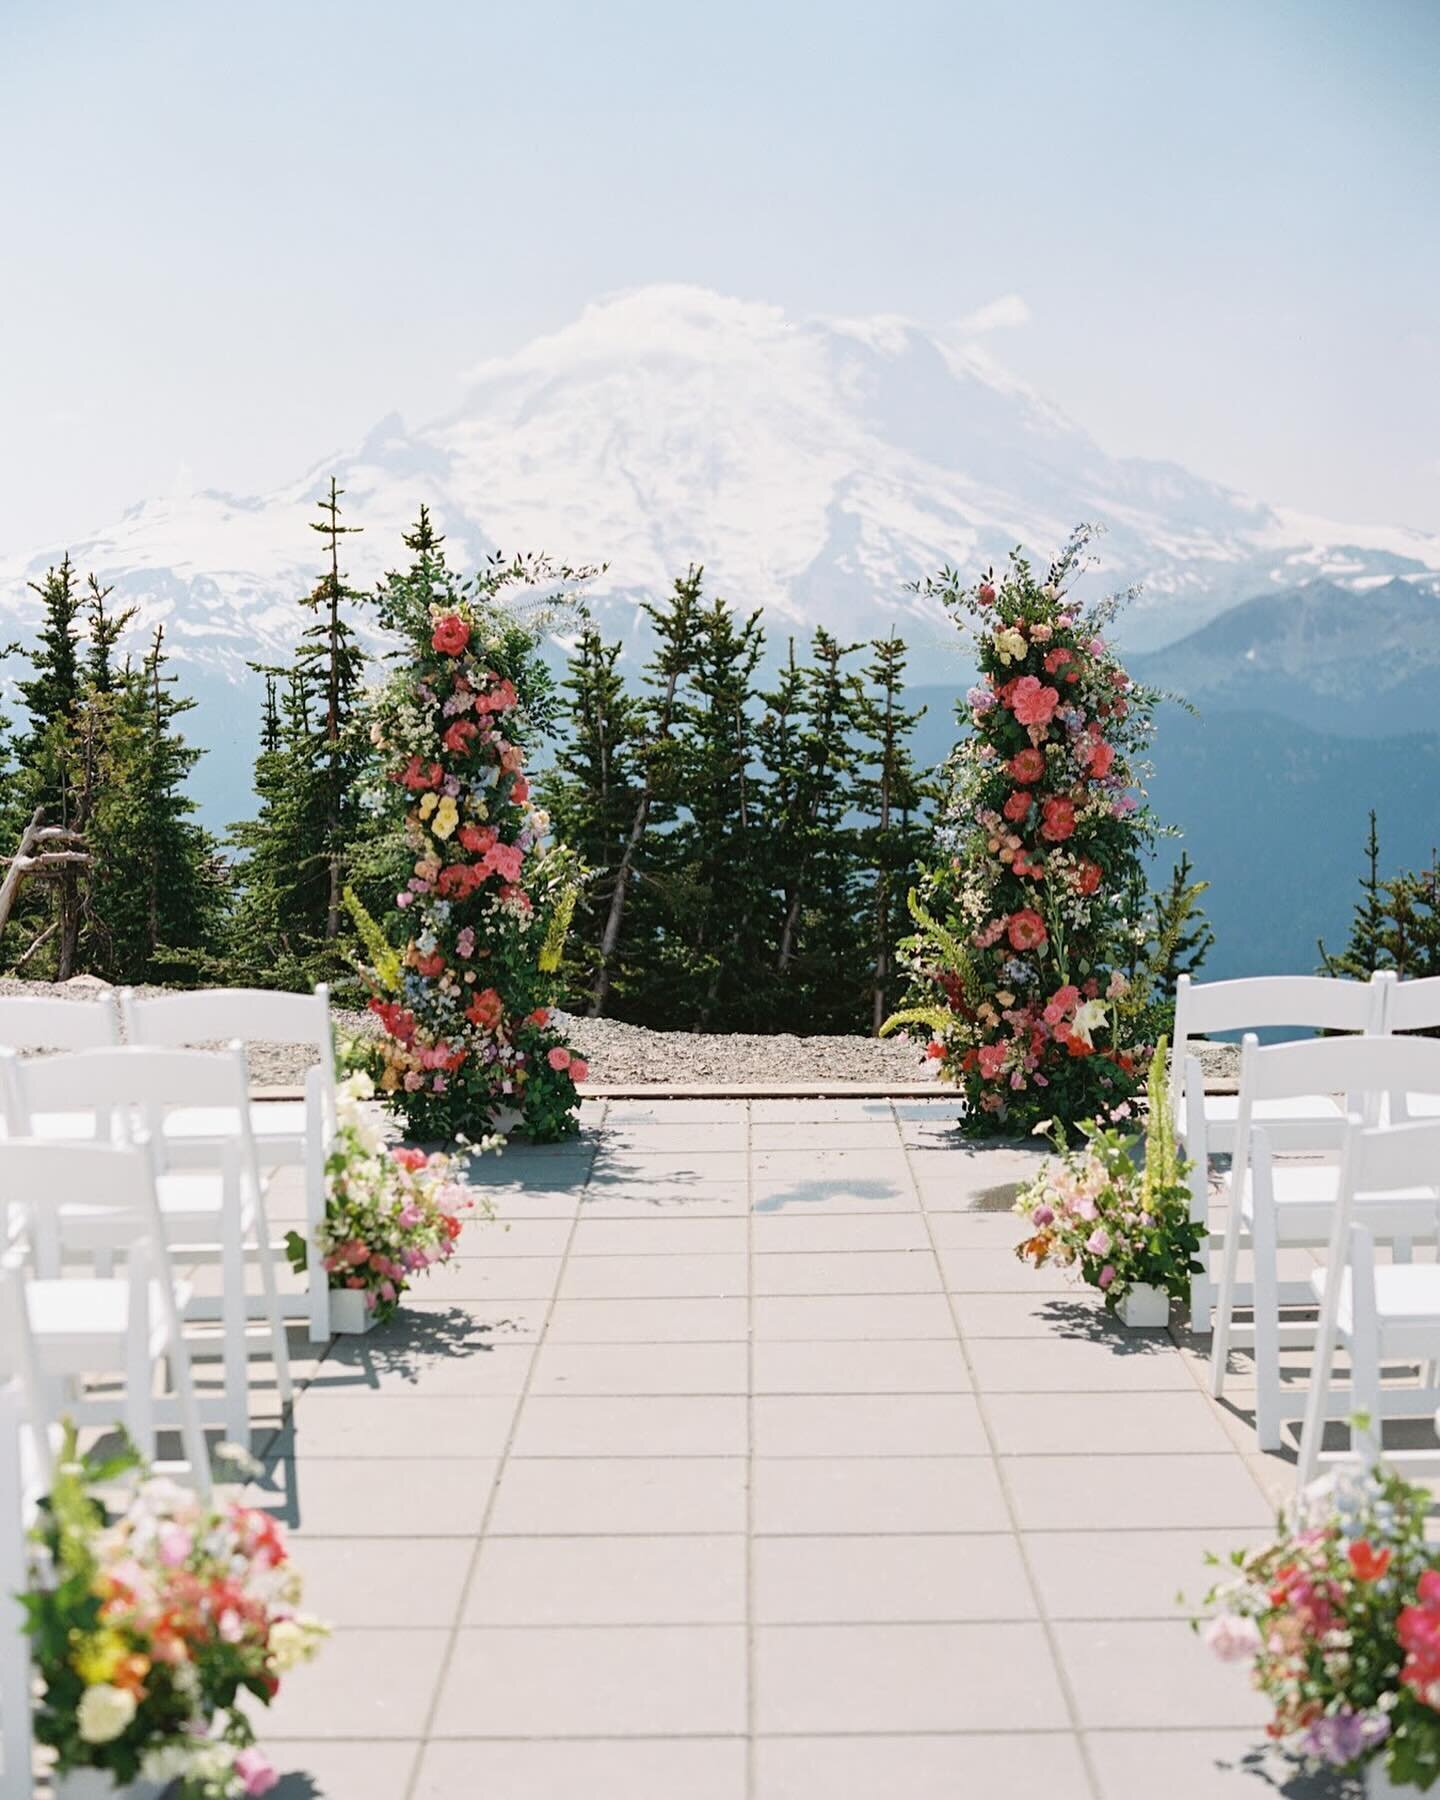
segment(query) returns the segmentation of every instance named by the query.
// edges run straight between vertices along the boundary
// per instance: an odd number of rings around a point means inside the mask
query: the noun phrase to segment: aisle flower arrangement
[[[1113,597],[1090,605],[1070,594],[1088,534],[1075,536],[1042,582],[1017,552],[1002,577],[990,573],[969,587],[950,569],[921,588],[974,628],[979,675],[960,717],[971,729],[950,760],[938,836],[944,859],[911,900],[919,931],[906,947],[913,982],[907,1005],[886,1026],[924,1032],[941,1076],[966,1093],[966,1130],[981,1135],[1025,1131],[1045,1116],[1071,1123],[1106,1113],[1136,1091],[1146,1051],[1136,1040],[1147,995],[1134,991],[1125,971],[1144,932],[1132,898],[1144,889],[1140,856],[1154,829],[1138,785],[1137,757],[1150,737],[1154,693],[1134,685],[1105,637],[1120,602]]]
[[[401,665],[373,699],[371,736],[405,802],[405,839],[414,861],[394,901],[407,933],[403,948],[390,952],[383,935],[372,957],[373,1009],[385,1033],[374,1071],[381,1091],[407,1120],[409,1135],[440,1140],[521,1124],[538,1141],[574,1132],[578,1084],[589,1071],[556,1026],[552,1010],[555,975],[579,877],[574,857],[547,844],[549,817],[532,803],[525,748],[535,727],[534,704],[548,693],[548,676],[537,654],[538,632],[519,623],[498,598],[510,582],[541,583],[549,570],[542,562],[494,566],[467,584],[455,581],[433,539],[426,539],[416,569],[383,585],[377,597],[383,621],[408,643]]]
[[[503,1139],[494,1133],[455,1155],[387,1144],[379,1122],[365,1106],[376,1092],[370,1076],[357,1070],[338,1086],[336,1129],[326,1164],[326,1216],[315,1245],[333,1290],[360,1293],[366,1313],[378,1324],[392,1315],[411,1282],[454,1255],[465,1216],[489,1203],[465,1182],[465,1166],[469,1155],[502,1147]],[[307,1270],[309,1253],[304,1236],[292,1231],[285,1240],[292,1267],[301,1275]]]
[[[1440,1776],[1440,1556],[1424,1537],[1431,1496],[1380,1465],[1365,1469],[1351,1463],[1308,1487],[1283,1514],[1274,1540],[1259,1550],[1232,1554],[1232,1573],[1206,1597],[1215,1612],[1203,1630],[1206,1644],[1222,1660],[1248,1665],[1249,1679],[1274,1709],[1266,1733],[1297,1761],[1311,1766],[1366,1773],[1373,1793],[1430,1789]]]
[[[1114,1310],[1138,1287],[1158,1288],[1178,1302],[1187,1299],[1192,1276],[1204,1272],[1198,1254],[1208,1226],[1190,1217],[1189,1165],[1176,1148],[1166,1072],[1166,1045],[1163,1039],[1152,1055],[1149,1071],[1143,1161],[1134,1158],[1141,1139],[1108,1124],[1081,1123],[1082,1143],[1071,1148],[1063,1125],[1054,1122],[1046,1128],[1060,1152],[1020,1194],[1014,1210],[1025,1222],[1029,1233],[1017,1247],[1016,1256],[1038,1267],[1053,1264],[1066,1267],[1103,1294],[1108,1308]]]
[[[192,1491],[145,1473],[132,1451],[105,1462],[77,1457],[73,1427],[69,1428],[51,1494],[33,1534],[32,1581],[22,1598],[35,1668],[44,1688],[33,1719],[37,1740],[55,1750],[61,1784],[72,1771],[104,1771],[118,1787],[139,1780],[178,1785],[187,1800],[231,1800],[268,1793],[279,1778],[257,1747],[241,1698],[270,1705],[286,1673],[315,1654],[327,1628],[300,1612],[301,1582],[291,1562],[283,1530],[269,1515],[240,1505],[202,1502]],[[96,1490],[122,1481],[123,1505],[110,1513]]]

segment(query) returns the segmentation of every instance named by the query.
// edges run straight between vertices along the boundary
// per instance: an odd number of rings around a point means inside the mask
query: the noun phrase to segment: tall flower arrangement
[[[538,558],[491,564],[468,583],[454,578],[425,516],[406,541],[418,558],[407,574],[388,578],[377,597],[383,623],[407,644],[400,665],[373,699],[371,737],[404,801],[408,873],[395,898],[406,942],[393,957],[376,947],[372,1007],[383,1027],[376,1081],[420,1137],[454,1138],[522,1125],[537,1140],[557,1139],[575,1130],[576,1085],[588,1072],[556,1027],[551,1009],[554,975],[577,880],[576,859],[547,843],[548,816],[532,804],[526,749],[543,724],[551,684],[537,652],[540,626],[524,622],[506,602],[506,589],[554,586],[577,577]]]
[[[907,1007],[888,1024],[923,1029],[942,1076],[962,1087],[968,1101],[967,1128],[979,1134],[1026,1130],[1045,1117],[1070,1123],[1109,1112],[1136,1091],[1145,1059],[1137,1037],[1147,996],[1124,973],[1146,928],[1130,909],[1142,886],[1140,855],[1154,829],[1137,784],[1136,758],[1149,739],[1155,693],[1135,687],[1105,635],[1120,601],[1113,598],[1089,605],[1069,593],[1088,536],[1082,530],[1041,580],[1017,551],[1000,578],[991,572],[969,586],[951,569],[921,587],[976,632],[979,677],[960,716],[972,728],[952,756],[938,839],[946,857],[911,899],[920,932],[907,945],[913,981]]]

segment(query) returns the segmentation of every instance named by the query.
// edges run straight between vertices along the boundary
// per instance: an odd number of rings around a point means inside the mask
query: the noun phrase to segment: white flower
[[[1204,1632],[1204,1642],[1220,1660],[1228,1662],[1243,1661],[1253,1657],[1261,1647],[1261,1633],[1252,1619],[1237,1614],[1224,1614],[1213,1619]]]
[[[77,1711],[77,1728],[82,1741],[93,1744],[109,1743],[122,1735],[134,1718],[137,1708],[135,1697],[125,1690],[103,1683],[87,1688],[81,1698]]]
[[[1092,1035],[1095,1029],[1105,1023],[1107,1018],[1107,1010],[1104,1002],[1098,999],[1086,1000],[1077,1010],[1072,1027],[1073,1034],[1088,1045],[1092,1043]]]

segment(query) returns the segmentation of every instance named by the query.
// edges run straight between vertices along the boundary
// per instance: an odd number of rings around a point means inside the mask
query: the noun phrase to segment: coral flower
[[[1047,672],[1052,674],[1056,673],[1073,660],[1071,651],[1062,647],[1057,647],[1045,656],[1045,667]]]
[[[977,1055],[981,1076],[987,1080],[994,1080],[1002,1073],[1007,1053],[1006,1046],[1002,1044],[987,1044],[979,1047]]]
[[[1008,772],[1017,783],[1033,783],[1040,780],[1045,772],[1045,758],[1042,751],[1034,747],[1028,747],[1011,758],[1007,765]]]
[[[1390,1563],[1392,1554],[1389,1548],[1376,1549],[1366,1540],[1362,1539],[1350,1544],[1348,1551],[1348,1557],[1357,1579],[1366,1583],[1376,1581],[1385,1575]]]
[[[557,1072],[563,1071],[570,1067],[572,1060],[570,1051],[562,1045],[556,1045],[551,1048],[547,1054],[547,1060],[551,1069]]]
[[[503,1017],[503,1000],[496,989],[489,988],[476,995],[466,1010],[466,1016],[477,1025],[492,1031],[499,1025]]]
[[[1027,790],[1017,789],[1007,799],[1003,808],[1004,815],[1009,820],[1017,823],[1025,818],[1030,808],[1032,796]]]
[[[1073,802],[1066,797],[1056,796],[1045,800],[1042,808],[1043,820],[1041,828],[1042,836],[1050,842],[1063,842],[1073,834],[1075,827],[1075,810]]]
[[[442,741],[447,750],[458,756],[468,753],[471,743],[478,734],[478,728],[471,719],[456,718],[444,733]]]
[[[412,756],[398,778],[409,791],[418,792],[439,787],[444,777],[444,771],[438,761],[423,765],[419,756]]]
[[[1021,951],[1037,948],[1046,942],[1047,932],[1042,916],[1033,909],[1023,908],[1011,915],[1007,927],[1008,940],[1014,949]]]
[[[482,827],[467,823],[459,831],[458,840],[462,847],[473,854],[484,855],[496,841],[497,833],[493,827]]]
[[[470,627],[458,614],[451,613],[436,620],[431,640],[432,648],[439,653],[450,656],[458,656],[466,649],[470,636]]]
[[[585,1081],[588,1076],[588,1062],[583,1058],[572,1056],[569,1066],[569,1071],[573,1080],[577,1083]]]
[[[934,1060],[942,1060],[946,1054],[945,1044],[937,1040],[932,1040],[926,1047],[925,1054],[927,1058]]]
[[[437,951],[430,954],[418,956],[415,961],[415,969],[424,979],[434,979],[442,973],[445,967],[445,960],[442,954]]]
[[[1091,895],[1098,891],[1102,877],[1102,871],[1099,865],[1090,859],[1082,859],[1078,866],[1076,881],[1077,891],[1083,895]]]
[[[463,899],[468,897],[480,883],[480,878],[468,864],[459,863],[450,865],[441,871],[437,884],[440,895],[448,899]]]
[[[538,1007],[528,1015],[528,1022],[542,1028],[549,1022],[550,1013],[548,1008]]]
[[[524,804],[529,798],[531,792],[529,782],[523,776],[513,781],[510,798],[515,804]]]
[[[1096,743],[1089,761],[1088,772],[1093,779],[1102,779],[1109,774],[1114,764],[1115,754],[1113,746],[1103,740]]]
[[[1009,703],[1016,720],[1024,726],[1039,726],[1048,725],[1059,702],[1059,690],[1041,683],[1034,675],[1025,675],[1014,683]]]

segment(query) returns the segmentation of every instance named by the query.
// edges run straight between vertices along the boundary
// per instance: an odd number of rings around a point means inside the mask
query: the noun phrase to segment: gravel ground
[[[558,1018],[575,1048],[589,1061],[591,1085],[802,1084],[811,1082],[908,1083],[929,1079],[933,1068],[913,1042],[901,1039],[879,1041],[865,1037],[673,1033],[659,1032],[608,1019],[594,1020],[559,1014]],[[290,1046],[255,1044],[250,1050],[251,1079],[259,1086],[295,1086],[301,1082],[309,1057]],[[93,1001],[107,986],[88,976],[60,985],[0,977],[0,995],[38,994],[75,1002]],[[1207,1079],[1233,1080],[1238,1072],[1238,1050],[1230,1045],[1199,1045]],[[376,1030],[370,1014],[336,1008],[335,1020],[343,1036]],[[141,994],[163,990],[140,988]]]

